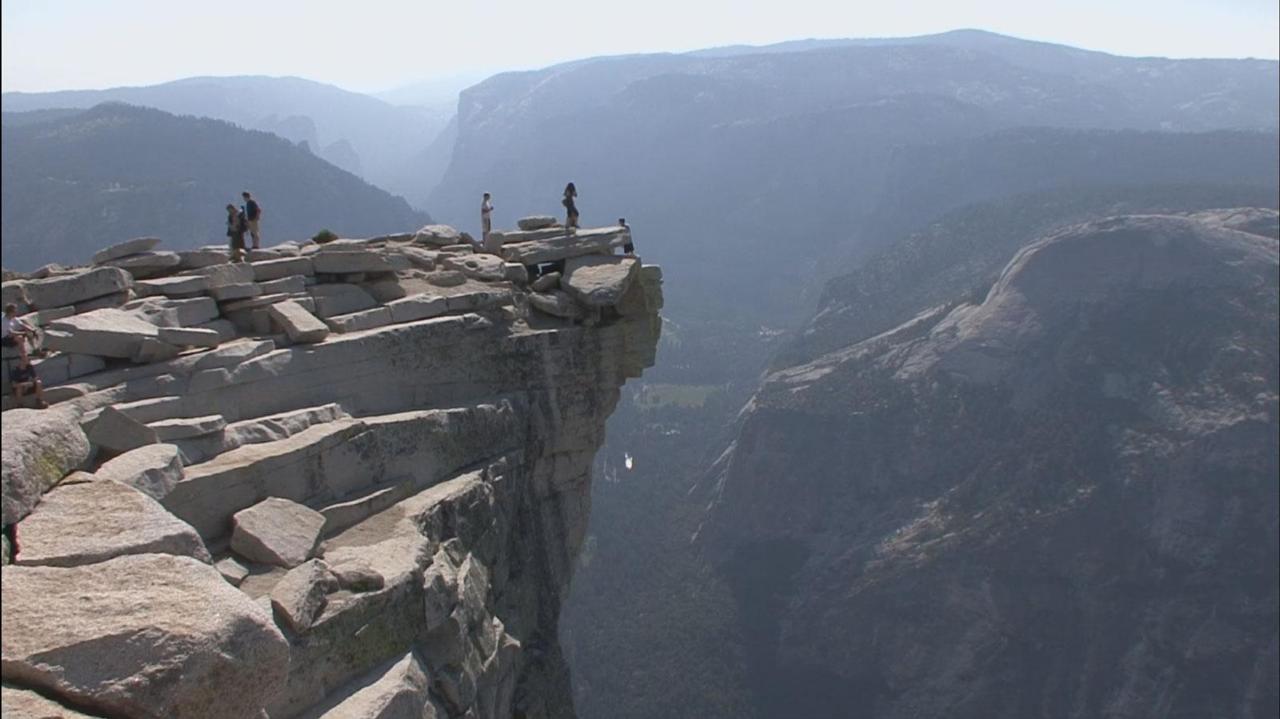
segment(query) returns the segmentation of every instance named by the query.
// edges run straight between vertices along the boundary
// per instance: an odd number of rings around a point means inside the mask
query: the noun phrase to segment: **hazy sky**
[[[194,75],[295,75],[359,91],[377,91],[427,79],[535,67],[593,55],[686,50],[729,44],[760,44],[811,37],[869,37],[915,35],[969,27],[1128,55],[1277,58],[1280,54],[1280,15],[1277,0],[921,0],[630,0],[492,0],[488,1],[293,0],[228,3],[149,0],[3,0],[2,90],[53,90],[151,84]]]

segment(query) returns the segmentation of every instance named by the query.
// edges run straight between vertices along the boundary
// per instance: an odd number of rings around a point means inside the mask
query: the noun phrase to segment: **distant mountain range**
[[[405,202],[271,133],[246,130],[224,121],[173,115],[156,110],[119,104],[106,104],[84,111],[4,114],[2,133],[3,198],[0,223],[5,268],[27,271],[48,262],[69,263],[83,259],[99,248],[134,236],[160,236],[170,249],[224,242],[225,204],[240,203],[240,191],[250,189],[264,206],[264,242],[305,239],[324,227],[347,237],[418,228],[430,218]]]
[[[195,77],[152,86],[34,93],[11,92],[0,95],[0,106],[6,112],[91,107],[104,102],[120,102],[159,109],[170,113],[226,120],[246,128],[274,133],[295,143],[305,143],[315,154],[390,192],[420,203],[436,179],[414,162],[451,118],[452,108],[399,105],[329,85],[292,77],[243,76],[239,77]]]

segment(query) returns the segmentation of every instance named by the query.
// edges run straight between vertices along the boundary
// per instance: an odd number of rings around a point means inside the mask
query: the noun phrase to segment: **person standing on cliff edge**
[[[573,182],[569,182],[565,187],[562,204],[566,209],[566,234],[573,234],[578,227],[578,221],[579,215],[576,205],[577,190]]]
[[[262,211],[261,206],[252,197],[249,191],[243,191],[242,196],[245,202],[244,209],[247,221],[248,230],[252,238],[252,249],[260,249],[260,235],[259,222]]]
[[[494,208],[491,199],[491,194],[486,191],[483,195],[481,209],[482,233],[482,248],[487,252],[492,251],[490,247],[491,219],[491,214]]]

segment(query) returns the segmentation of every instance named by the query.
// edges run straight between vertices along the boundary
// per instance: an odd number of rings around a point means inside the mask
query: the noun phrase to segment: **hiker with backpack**
[[[248,220],[244,211],[240,210],[233,204],[228,204],[226,208],[228,213],[227,222],[227,235],[230,239],[231,261],[236,262],[243,262],[245,258],[245,235],[249,228]]]
[[[252,249],[260,249],[260,233],[259,224],[262,212],[261,206],[252,197],[250,192],[245,191],[241,193],[245,203],[243,207],[247,221],[248,230],[252,238]]]

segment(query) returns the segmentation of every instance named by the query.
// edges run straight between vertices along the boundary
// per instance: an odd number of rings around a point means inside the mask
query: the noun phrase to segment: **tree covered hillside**
[[[1,218],[5,267],[27,270],[49,262],[70,263],[84,260],[97,248],[138,235],[159,235],[171,249],[224,242],[224,205],[240,201],[239,192],[249,188],[264,206],[263,233],[266,244],[308,237],[323,227],[348,237],[414,229],[430,219],[403,201],[269,133],[243,130],[227,122],[170,115],[161,111],[109,103],[72,116],[35,124],[5,122],[3,129],[3,210]]]

